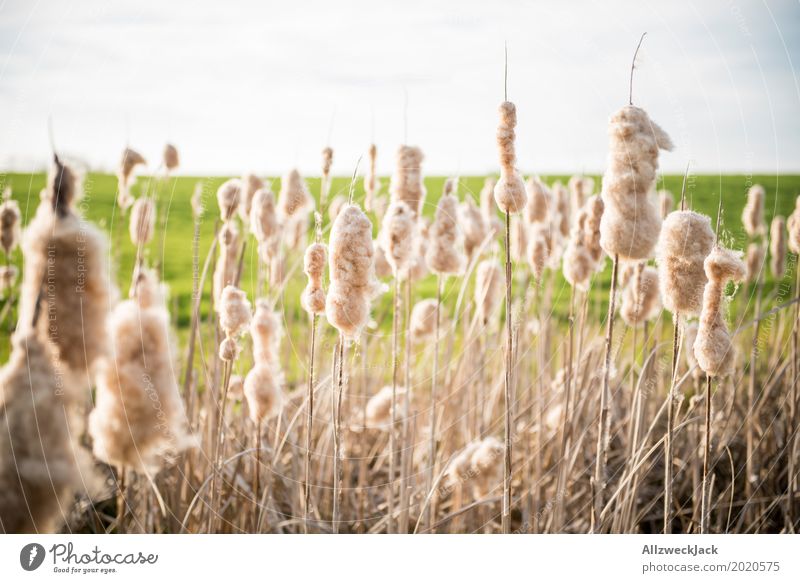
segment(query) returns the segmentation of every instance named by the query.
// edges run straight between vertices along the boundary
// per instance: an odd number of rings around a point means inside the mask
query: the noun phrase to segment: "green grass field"
[[[211,243],[218,214],[215,192],[226,177],[209,178],[181,176],[154,183],[147,177],[140,176],[133,190],[136,196],[149,185],[157,190],[159,222],[166,216],[166,227],[161,238],[157,233],[147,251],[150,265],[161,265],[163,281],[169,284],[174,318],[180,330],[189,325],[192,284],[192,252],[193,222],[189,200],[197,183],[202,182],[207,211],[201,226],[200,257],[201,264]],[[786,216],[792,212],[795,198],[800,191],[800,175],[758,176],[729,175],[725,176],[696,176],[690,181],[687,197],[694,209],[715,217],[721,192],[726,244],[743,250],[747,243],[740,219],[747,189],[753,183],[763,184],[767,192],[767,220],[778,214]],[[123,221],[115,202],[118,181],[114,175],[90,173],[84,180],[84,198],[81,205],[89,218],[108,232],[115,278],[123,295],[127,293],[135,254],[128,232],[127,216]],[[14,199],[19,201],[24,223],[33,216],[46,178],[43,173],[33,174],[0,174],[0,189],[10,184]],[[298,296],[305,282],[299,269],[285,291],[283,307],[290,321],[301,318]],[[251,244],[246,254],[242,285],[252,299],[255,290],[255,246]],[[424,214],[432,217],[445,177],[430,177],[425,179],[428,192]],[[461,197],[472,195],[477,198],[484,181],[482,176],[461,177],[459,192]],[[563,280],[555,287],[554,308],[557,314],[564,314],[569,295],[568,287]],[[435,297],[435,279],[431,275],[415,287],[415,298]],[[670,189],[678,197],[682,182],[682,176],[664,176],[657,187]],[[348,193],[349,178],[341,177],[333,180],[331,196]],[[594,292],[605,298],[610,272],[607,268],[593,287]],[[385,313],[392,298],[386,293],[374,310],[375,314]],[[459,283],[451,277],[446,296],[455,297]],[[315,197],[319,191],[319,179],[312,178],[307,181]],[[355,197],[358,202],[363,199],[362,181],[358,180]],[[566,182],[567,176],[543,176],[549,184],[558,179]],[[7,355],[8,343],[5,339],[0,354]],[[17,249],[12,260],[21,262],[21,253]],[[277,192],[279,181],[275,180],[272,188]],[[4,334],[10,329],[6,322],[3,326]],[[600,184],[600,176],[595,176],[597,189]],[[389,180],[383,178],[384,193]],[[204,302],[202,309],[206,312],[209,306]],[[289,261],[300,261],[299,255]]]

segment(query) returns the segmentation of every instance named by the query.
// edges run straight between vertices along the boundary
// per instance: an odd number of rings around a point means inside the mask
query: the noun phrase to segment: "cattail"
[[[101,460],[119,467],[157,471],[163,461],[180,452],[192,443],[186,428],[186,417],[174,374],[175,368],[173,363],[174,345],[169,334],[169,317],[154,272],[142,269],[137,277],[135,298],[119,303],[109,317],[112,357],[104,362],[97,376],[97,391],[95,407],[89,417],[89,432],[93,440],[94,453]]]
[[[749,189],[747,193],[747,201],[742,213],[742,221],[747,234],[751,237],[756,237],[764,234],[766,230],[765,216],[765,190],[762,185],[754,184]]]
[[[437,303],[435,299],[426,299],[415,304],[411,312],[409,329],[413,343],[421,343],[432,339],[435,331]]]
[[[369,167],[368,172],[364,179],[365,201],[364,203],[366,211],[371,212],[375,210],[373,205],[376,195],[380,190],[381,184],[376,172],[377,152],[377,148],[375,144],[371,144],[369,151]]]
[[[756,282],[759,278],[765,262],[766,256],[766,248],[763,244],[754,242],[748,245],[746,257],[746,282]]]
[[[369,399],[366,406],[366,427],[387,431],[391,427],[393,390],[393,386],[385,386]],[[397,387],[395,395],[396,404],[394,414],[396,418],[399,418],[402,412],[397,405],[400,401],[396,397],[401,397],[406,394],[406,389],[402,387]]]
[[[135,246],[144,246],[151,240],[155,229],[156,216],[155,215],[155,201],[151,198],[146,196],[137,199],[132,208],[129,225],[130,238]]]
[[[178,168],[180,164],[180,160],[179,155],[177,148],[173,145],[169,143],[165,145],[163,153],[163,164],[167,171],[171,172]]]
[[[570,199],[568,190],[558,180],[553,186],[552,192],[555,204],[554,222],[561,240],[564,241],[568,239],[570,235],[571,218],[570,215]]]
[[[213,292],[215,303],[219,304],[221,295],[224,288],[235,283],[238,267],[238,254],[239,234],[238,229],[234,222],[231,221],[224,223],[218,235],[218,242],[220,250],[213,277]]]
[[[510,228],[510,251],[512,260],[516,262],[525,261],[528,245],[528,226],[521,217],[515,216],[511,217]]]
[[[241,180],[233,178],[226,181],[217,189],[217,199],[220,211],[220,215],[223,221],[230,221],[234,216],[239,206],[242,196],[243,186]]]
[[[79,470],[75,454],[81,449],[76,441],[77,435],[70,430],[68,403],[52,364],[54,357],[48,345],[32,333],[12,335],[12,350],[9,361],[0,371],[0,493],[0,532],[8,534],[35,534],[54,533],[59,530],[71,507],[76,490],[88,476]]]
[[[491,223],[492,219],[496,217],[496,207],[494,201],[494,189],[497,183],[496,179],[492,177],[486,177],[482,188],[479,195],[479,201],[481,212],[487,223]]]
[[[258,363],[270,364],[276,367],[280,364],[279,348],[283,332],[280,315],[273,310],[265,299],[258,299],[256,303],[256,310],[249,325],[253,346],[254,361]]]
[[[325,309],[325,292],[322,285],[322,281],[327,261],[327,247],[321,243],[313,243],[307,249],[304,256],[304,272],[308,279],[308,283],[301,296],[301,306],[311,315],[318,315],[324,313]]]
[[[70,168],[56,158],[55,167],[49,176],[47,188],[35,215],[24,232],[22,246],[25,262],[21,289],[20,320],[31,323],[38,298],[42,297],[41,311],[49,316],[38,320],[39,331],[55,344],[57,356],[68,369],[86,379],[86,374],[100,357],[106,355],[108,343],[105,322],[112,300],[106,239],[104,234],[77,214],[71,204],[77,196],[77,181]]]
[[[248,327],[251,317],[251,306],[244,291],[237,288],[232,285],[228,285],[223,289],[218,307],[220,326],[226,336],[220,344],[219,355],[220,359],[227,362],[235,361],[239,354],[239,345],[237,339]]]
[[[527,258],[533,274],[536,279],[541,279],[542,275],[549,262],[551,246],[551,227],[545,223],[534,223],[531,227],[528,233],[528,241]]]
[[[247,374],[244,381],[244,393],[248,406],[250,419],[257,424],[278,414],[283,404],[282,383],[282,377],[272,366],[265,364],[256,364]]]
[[[349,204],[343,208],[332,227],[329,241],[330,255],[329,272],[330,286],[326,304],[327,321],[338,330],[345,338],[353,340],[358,338],[369,319],[370,301],[383,291],[375,276],[373,258],[373,243],[371,237],[372,223],[357,205]]]
[[[472,479],[473,475],[471,467],[472,454],[480,447],[480,442],[470,442],[455,456],[448,466],[446,472],[447,482],[451,488],[458,484],[463,484],[468,482]]]
[[[604,256],[604,252],[600,243],[600,226],[604,209],[604,203],[602,199],[599,195],[593,195],[588,198],[584,207],[586,212],[586,217],[583,226],[584,244],[595,265],[595,269],[599,271],[602,267],[602,261]]]
[[[145,158],[136,151],[130,148],[124,148],[117,174],[118,178],[119,188],[118,204],[123,211],[127,209],[133,201],[133,199],[130,194],[130,187],[133,181],[134,172],[137,166],[146,164]]]
[[[204,188],[202,182],[197,182],[194,187],[193,193],[190,200],[190,204],[192,211],[193,218],[197,221],[203,216],[205,209],[203,199]]]
[[[786,222],[783,216],[775,216],[772,221],[770,231],[770,254],[771,260],[770,265],[773,276],[777,279],[781,279],[785,273],[787,245],[786,242]]]
[[[603,179],[602,194],[605,207],[601,223],[601,245],[610,256],[630,260],[643,260],[651,255],[659,235],[661,223],[659,212],[651,202],[649,194],[654,183],[658,166],[658,149],[671,150],[673,145],[668,135],[650,119],[645,111],[629,104],[613,115],[609,124],[609,152],[608,167]]]
[[[475,285],[475,302],[480,320],[485,326],[499,305],[503,297],[505,283],[503,270],[496,260],[488,259],[483,261],[478,265],[477,269]]]
[[[440,275],[460,274],[464,268],[465,258],[461,249],[461,239],[457,224],[457,217],[458,201],[455,195],[447,193],[447,184],[446,182],[445,193],[438,202],[435,218],[429,237],[429,245],[425,256],[427,264],[430,270]]]
[[[414,251],[413,245],[415,236],[415,220],[412,212],[406,203],[400,201],[391,203],[383,219],[382,228],[378,239],[383,251],[384,255],[392,270],[395,278],[400,279],[406,277]]]
[[[595,269],[595,262],[589,250],[586,246],[586,234],[588,218],[588,210],[585,206],[578,211],[576,223],[573,227],[570,239],[563,258],[563,273],[565,278],[572,286],[582,290],[588,289],[588,284]]]
[[[378,278],[383,279],[390,277],[393,273],[392,268],[385,256],[382,246],[377,238],[373,243],[374,265],[375,273]]]
[[[264,182],[258,177],[253,174],[248,173],[243,176],[241,180],[242,189],[238,206],[238,211],[240,216],[245,223],[249,220],[251,213],[255,196],[257,192],[265,187]]]
[[[502,213],[516,213],[521,211],[526,203],[525,186],[516,168],[515,135],[515,127],[517,123],[515,104],[504,100],[499,107],[500,121],[496,135],[501,168],[499,180],[495,186],[494,191],[495,200]]]
[[[21,213],[17,201],[10,199],[10,190],[5,190],[3,197],[3,201],[0,205],[0,246],[7,255],[11,253],[19,243],[20,237],[20,231]]]
[[[788,244],[791,251],[796,254],[800,254],[800,196],[797,196],[795,209],[787,221],[788,233]]]
[[[595,183],[593,178],[584,176],[572,176],[568,182],[568,186],[571,196],[571,209],[576,212],[585,205],[586,201],[593,193]]]
[[[655,318],[662,309],[659,291],[659,280],[658,273],[655,268],[645,266],[640,264],[636,273],[623,292],[620,314],[628,326],[633,326]]]
[[[295,215],[306,214],[314,209],[314,203],[304,179],[303,179],[298,170],[294,169],[282,178],[278,199],[278,213],[285,220],[296,217]]]
[[[714,377],[727,375],[733,370],[734,350],[722,310],[724,288],[729,281],[739,283],[746,277],[746,267],[738,253],[716,246],[705,260],[705,272],[708,282],[705,287],[697,337],[694,344],[694,353],[700,368],[708,375]]]
[[[673,210],[675,205],[674,196],[670,191],[666,190],[659,190],[658,193],[661,217],[663,221]]]
[[[395,173],[391,176],[390,187],[391,202],[405,202],[416,216],[420,215],[426,194],[426,190],[423,181],[421,167],[424,157],[420,148],[413,146],[401,145],[397,153]]]
[[[682,210],[670,213],[664,220],[656,248],[656,258],[658,266],[661,291],[665,308],[673,313],[679,313],[684,316],[699,316],[703,300],[703,290],[707,281],[704,265],[704,261],[713,248],[715,237],[710,224],[710,218],[695,212]]]
[[[280,223],[276,212],[274,195],[271,190],[264,188],[260,188],[254,193],[250,211],[250,222],[249,227],[259,244],[267,242],[277,237],[280,230]]]
[[[494,437],[487,437],[479,443],[478,447],[474,450],[470,459],[470,470],[473,477],[473,484],[476,497],[481,497],[486,495],[492,490],[502,485],[502,475],[504,446],[502,442]]]
[[[325,147],[322,152],[322,173],[323,177],[327,179],[330,175],[333,159],[333,149],[330,147]]]
[[[7,265],[3,266],[0,266],[0,295],[4,294],[5,292],[13,287],[17,279],[18,273],[16,266],[12,265]]]
[[[529,178],[526,183],[527,201],[525,209],[525,218],[528,223],[543,222],[547,221],[551,213],[552,201],[552,193],[537,175]]]
[[[342,195],[336,195],[330,202],[328,206],[328,216],[331,223],[335,220],[341,210],[347,202],[347,198]]]
[[[476,250],[482,245],[487,236],[487,231],[486,224],[479,209],[471,198],[467,197],[458,207],[458,222],[463,235],[463,240],[464,250],[468,260],[471,259]]]

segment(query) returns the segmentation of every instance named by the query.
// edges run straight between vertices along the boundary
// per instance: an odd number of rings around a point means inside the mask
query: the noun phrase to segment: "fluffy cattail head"
[[[458,206],[458,222],[463,235],[464,250],[468,259],[471,259],[476,250],[482,245],[488,234],[486,223],[480,211],[472,199],[468,197]]]
[[[649,194],[655,181],[658,164],[658,149],[670,150],[673,146],[669,136],[651,120],[645,111],[629,104],[612,116],[609,125],[609,144],[608,167],[603,179],[602,194],[605,207],[601,223],[601,244],[608,255],[630,260],[641,260],[649,258],[658,239],[661,223],[660,210],[654,206]]]
[[[694,354],[701,369],[710,376],[725,376],[733,370],[734,348],[726,325],[722,307],[724,288],[728,281],[739,282],[745,278],[746,268],[739,254],[715,245],[705,261],[705,271],[708,282],[705,287],[697,337],[694,344]]]
[[[246,296],[245,292],[232,285],[228,285],[223,290],[221,295],[219,308],[220,326],[225,334],[229,337],[234,338],[242,334],[246,329],[250,323],[251,317],[251,305]]]
[[[410,208],[405,202],[399,201],[391,203],[383,219],[382,227],[379,238],[385,257],[391,267],[396,278],[402,278],[406,276],[410,265],[414,249],[415,227],[416,222],[413,213]]]
[[[568,182],[568,186],[571,196],[571,206],[572,210],[576,211],[584,206],[588,197],[592,195],[594,188],[594,178],[583,176],[572,176]]]
[[[273,417],[279,413],[283,405],[282,376],[274,367],[268,364],[256,364],[245,377],[244,384],[244,393],[248,406],[250,419],[255,423],[259,423],[264,420]]]
[[[304,257],[304,271],[308,278],[308,283],[301,297],[301,306],[311,315],[318,315],[324,313],[326,300],[322,282],[327,261],[327,246],[321,243],[313,243],[306,250]]]
[[[259,299],[256,303],[255,313],[250,323],[250,332],[253,342],[254,362],[271,364],[277,367],[279,363],[279,352],[280,344],[283,333],[280,316],[269,304],[265,299]]]
[[[137,199],[133,205],[130,217],[129,229],[131,240],[135,246],[142,246],[147,244],[152,238],[155,228],[156,213],[155,212],[155,201],[151,198],[146,196]]]
[[[491,222],[492,218],[496,218],[496,207],[494,203],[494,189],[498,181],[493,177],[490,176],[485,178],[484,183],[479,196],[479,200],[481,212],[488,225]]]
[[[238,256],[239,234],[238,229],[234,221],[229,221],[224,223],[218,235],[219,255],[213,276],[213,293],[217,308],[219,305],[220,297],[224,288],[235,283],[237,275],[239,259]]]
[[[58,156],[54,156],[54,164],[48,176],[48,180],[46,188],[44,192],[44,200],[46,200],[57,216],[64,217],[72,211],[72,205],[79,193],[80,186],[78,176],[72,168],[62,162]]]
[[[783,216],[775,216],[772,221],[770,231],[770,265],[773,276],[777,279],[782,278],[785,273],[787,245],[786,242],[786,222]]]
[[[675,204],[674,196],[670,191],[666,190],[659,190],[658,193],[661,218],[664,219],[673,211]]]
[[[243,221],[247,222],[250,218],[253,205],[254,198],[257,192],[265,186],[263,181],[255,175],[248,173],[243,176],[241,180],[242,188],[238,209],[239,214]]]
[[[788,238],[789,247],[792,252],[796,254],[800,254],[800,196],[797,196],[795,209],[789,217],[787,224],[789,237]]]
[[[428,241],[429,245],[426,254],[426,261],[430,270],[440,275],[460,274],[464,270],[465,259],[461,247],[461,238],[457,223],[458,199],[452,194],[444,194],[438,203],[434,222],[431,227]]]
[[[0,502],[0,533],[56,533],[62,525],[74,501],[74,495],[82,481],[92,476],[83,475],[77,464],[76,455],[80,455],[81,448],[69,423],[70,413],[69,404],[59,385],[59,377],[52,365],[53,359],[49,346],[34,334],[18,332],[12,336],[12,349],[9,361],[0,371]]]
[[[527,258],[533,274],[536,279],[540,279],[545,269],[549,263],[551,248],[552,231],[551,226],[545,223],[533,223],[528,232],[528,241]]]
[[[204,201],[203,203],[204,188],[203,183],[197,182],[194,187],[193,193],[190,200],[190,204],[192,211],[192,215],[195,221],[199,220],[203,215],[205,211]]]
[[[169,333],[169,315],[163,304],[154,271],[142,270],[138,277],[136,298],[119,303],[109,318],[113,360],[104,362],[97,377],[97,394],[95,408],[89,416],[89,432],[93,439],[95,456],[107,463],[128,468],[157,471],[163,462],[190,445],[191,441],[186,428],[186,418],[174,373],[175,369],[173,364],[174,344]]]
[[[762,185],[754,184],[749,189],[747,195],[747,201],[742,214],[742,221],[747,234],[751,237],[756,237],[762,235],[766,230],[766,225],[764,215],[766,193]]]
[[[121,186],[127,186],[130,184],[134,171],[137,166],[146,164],[146,160],[141,154],[134,150],[126,147],[123,151],[118,171],[118,177]]]
[[[260,188],[254,194],[251,206],[250,215],[250,230],[260,244],[268,241],[277,236],[280,230],[280,225],[276,211],[274,195],[271,190],[264,188]]]
[[[57,160],[55,171],[51,174],[48,187],[34,217],[24,231],[22,248],[25,259],[21,290],[20,321],[31,322],[37,304],[41,295],[41,313],[49,315],[38,319],[39,332],[56,346],[56,354],[65,368],[79,375],[81,380],[76,382],[76,386],[82,386],[94,364],[107,353],[108,344],[105,322],[114,295],[109,272],[106,236],[93,225],[85,221],[66,203],[74,197],[77,187],[74,174]],[[43,293],[42,285],[46,286],[47,293]]]
[[[663,222],[656,249],[656,255],[659,271],[659,279],[665,308],[673,313],[679,313],[685,316],[694,316],[699,314],[702,304],[703,292],[707,279],[705,273],[704,263],[714,244],[715,237],[708,217],[692,211],[676,211],[669,214]]]
[[[348,205],[343,208],[332,227],[329,241],[330,259],[329,269],[330,279],[330,286],[326,303],[326,313],[328,322],[338,330],[344,337],[352,340],[358,337],[368,322],[371,300],[383,290],[375,278],[373,258],[373,242],[371,238],[372,223],[357,205]]]
[[[392,268],[387,259],[380,241],[376,239],[373,243],[374,263],[375,274],[379,278],[384,279],[393,275]]]
[[[426,195],[426,190],[423,182],[421,166],[424,156],[420,148],[413,146],[401,145],[396,156],[396,168],[390,183],[391,202],[405,202],[416,216],[420,215],[422,205]]]
[[[327,177],[329,176],[333,160],[333,149],[330,147],[325,147],[322,151],[322,172],[323,176]]]
[[[640,263],[624,291],[620,313],[623,319],[630,327],[655,318],[661,310],[661,300],[659,290],[659,283],[658,272],[653,267],[646,267]]]
[[[562,240],[567,239],[570,234],[570,222],[571,218],[570,211],[570,200],[568,190],[558,181],[553,184],[553,194],[555,205],[555,211],[554,216],[557,216],[556,224],[558,232]]]
[[[242,197],[243,186],[241,180],[233,178],[226,181],[217,189],[217,199],[220,211],[220,215],[223,221],[228,221],[232,219],[238,208]]]
[[[547,221],[551,211],[552,195],[549,189],[541,180],[537,175],[529,178],[526,183],[527,201],[525,211],[525,218],[528,223],[541,222]]]
[[[20,231],[21,213],[17,201],[9,198],[4,193],[4,199],[0,206],[0,246],[6,254],[10,254],[18,244],[20,239]]]
[[[377,148],[375,144],[371,144],[369,150],[369,169],[364,179],[365,201],[365,208],[368,212],[372,212],[375,210],[373,206],[375,196],[380,189],[380,181],[376,174],[377,152]]]
[[[503,270],[497,261],[493,259],[487,259],[478,264],[475,283],[475,302],[480,320],[485,324],[487,323],[499,305],[503,295],[505,282]]]
[[[499,107],[500,121],[496,135],[501,168],[500,177],[494,189],[495,202],[503,213],[516,213],[521,211],[525,205],[527,200],[524,183],[516,168],[515,135],[515,127],[517,122],[516,109],[513,103],[504,100]]]
[[[281,182],[281,186],[278,199],[278,211],[280,215],[286,219],[309,212],[314,209],[314,203],[305,181],[297,169],[292,169],[289,173],[284,176]]]
[[[178,168],[180,164],[180,159],[179,154],[177,148],[173,145],[169,143],[165,145],[163,153],[163,163],[168,172],[171,172]]]
[[[473,477],[473,483],[476,497],[482,497],[502,484],[501,474],[503,466],[503,459],[504,445],[496,438],[490,436],[481,441],[478,446],[473,452],[470,461],[470,472]]]
[[[412,310],[410,318],[410,330],[413,343],[420,343],[432,339],[435,333],[436,315],[438,302],[434,299],[426,299],[415,304]]]
[[[748,245],[746,257],[746,280],[749,282],[756,282],[761,276],[762,270],[764,266],[766,257],[766,248],[763,244],[754,242]]]
[[[366,406],[366,427],[383,430],[387,430],[391,427],[392,411],[392,394],[393,390],[391,386],[385,386],[369,399]],[[396,387],[395,392],[395,414],[398,418],[401,412],[398,398],[406,394],[405,388]]]

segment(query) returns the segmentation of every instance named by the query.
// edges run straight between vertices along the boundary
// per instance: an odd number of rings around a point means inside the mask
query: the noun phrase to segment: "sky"
[[[293,167],[318,175],[324,145],[335,148],[334,174],[348,176],[373,140],[378,146],[380,172],[390,174],[398,144],[409,143],[423,147],[427,174],[480,174],[498,171],[494,134],[504,90],[504,43],[508,48],[508,98],[518,106],[518,164],[523,173],[601,173],[605,167],[608,116],[628,102],[630,62],[641,33],[647,32],[635,72],[632,99],[672,136],[677,149],[662,156],[662,171],[681,173],[688,161],[698,173],[800,173],[800,86],[794,68],[800,64],[800,4],[796,1],[691,0],[653,1],[564,1],[406,0],[392,3],[355,0],[278,2],[113,0],[0,0],[0,171],[41,169],[49,158],[48,118],[52,119],[56,149],[94,169],[113,170],[126,143],[143,153],[154,170],[167,140],[180,148],[183,173],[235,175],[250,171],[272,176]]]

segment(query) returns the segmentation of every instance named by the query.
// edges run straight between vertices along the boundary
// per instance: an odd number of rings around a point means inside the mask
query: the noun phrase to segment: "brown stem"
[[[438,370],[439,363],[440,319],[441,303],[443,280],[442,275],[437,275],[437,298],[435,316],[435,339],[431,389],[430,412],[430,435],[427,478],[426,481],[426,492],[430,493],[434,480],[436,449],[436,410]],[[425,524],[426,530],[431,527],[433,515],[433,506],[434,500],[432,496],[430,503],[427,506]]]
[[[708,477],[711,435],[711,418],[712,378],[709,374],[707,377],[706,390],[705,429],[705,439],[703,457],[702,492],[701,505],[701,517],[700,534],[708,534],[708,524],[710,512],[709,504]]]
[[[310,509],[310,475],[313,421],[314,399],[314,364],[315,354],[316,334],[318,315],[314,314],[312,317],[311,341],[309,355],[309,374],[307,394],[308,403],[307,408],[306,432],[305,470],[304,477],[304,533],[309,534],[308,524]]]
[[[672,365],[671,372],[671,382],[667,398],[667,430],[665,442],[665,467],[664,490],[664,513],[663,532],[668,535],[671,531],[673,493],[673,446],[675,414],[674,409],[674,389],[676,382],[677,363],[680,346],[680,329],[679,325],[680,315],[676,312],[674,316]]]
[[[502,514],[502,529],[504,534],[510,534],[510,520],[512,464],[511,437],[512,429],[511,425],[512,393],[511,375],[513,342],[512,337],[512,319],[511,306],[512,284],[512,267],[510,253],[510,213],[506,211],[505,248],[506,307],[506,349],[504,407],[505,411],[504,420],[504,484]]]

